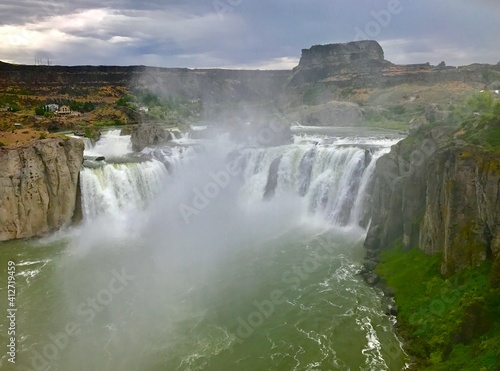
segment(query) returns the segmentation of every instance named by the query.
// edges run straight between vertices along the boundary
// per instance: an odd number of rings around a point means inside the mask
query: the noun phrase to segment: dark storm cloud
[[[438,62],[445,59],[450,64],[466,64],[474,61],[496,63],[500,58],[496,47],[499,39],[500,9],[494,1],[485,0],[475,3],[463,0],[422,1],[398,0],[353,2],[345,0],[318,0],[312,1],[290,0],[200,0],[141,1],[137,0],[106,1],[86,0],[71,1],[4,0],[0,6],[0,37],[6,40],[0,47],[0,59],[16,62],[30,63],[35,55],[50,55],[58,64],[152,64],[164,66],[207,67],[242,66],[250,67],[269,66],[291,68],[300,56],[300,50],[318,44],[350,41],[363,36],[381,41],[386,51],[386,58],[399,63]]]

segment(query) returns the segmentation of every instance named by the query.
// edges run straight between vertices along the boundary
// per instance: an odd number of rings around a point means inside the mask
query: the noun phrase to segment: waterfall
[[[94,147],[95,144],[90,138],[84,137],[80,139],[83,139],[84,143],[84,147],[86,152],[91,151]],[[79,136],[78,138],[80,138]]]
[[[120,157],[127,154],[132,152],[132,145],[130,139],[131,135],[121,135],[121,129],[117,129],[115,130],[111,130],[107,132],[102,134],[101,138],[93,145],[87,145],[87,139],[85,143],[85,155],[90,156]]]
[[[271,198],[268,195],[293,193],[302,198],[310,214],[320,216],[337,225],[359,224],[363,216],[363,212],[366,201],[366,191],[375,168],[376,159],[388,151],[388,147],[373,147],[369,149],[361,145],[338,145],[320,146],[315,143],[302,142],[300,144],[264,149],[248,149],[241,152],[239,160],[244,179],[243,191],[247,197],[254,201]]]
[[[101,167],[95,168],[83,168],[80,173],[82,197],[82,207],[85,220],[92,219],[99,215],[105,214],[116,215],[125,210],[139,210],[145,208],[148,204],[161,190],[167,178],[167,171],[165,167],[162,163],[153,160],[139,163],[115,164],[107,164]]]
[[[81,173],[82,206],[85,218],[91,219],[101,214],[118,214],[122,211],[142,209],[166,186],[166,180],[185,176],[182,170],[193,174],[207,172],[207,164],[225,158],[226,163],[236,161],[241,172],[241,187],[239,194],[248,203],[273,202],[274,198],[290,194],[295,195],[308,215],[316,216],[338,226],[359,225],[364,221],[367,198],[367,190],[375,168],[376,160],[390,149],[397,140],[377,137],[340,137],[311,135],[297,136],[293,144],[268,148],[245,148],[236,150],[237,145],[226,142],[208,142],[204,141],[187,144],[178,144],[144,149],[140,155],[151,160],[146,162],[126,163],[130,157],[130,136],[121,136],[119,130],[113,130],[103,135],[93,148],[86,148],[86,154],[120,158],[118,165],[106,163],[96,168],[84,168]]]

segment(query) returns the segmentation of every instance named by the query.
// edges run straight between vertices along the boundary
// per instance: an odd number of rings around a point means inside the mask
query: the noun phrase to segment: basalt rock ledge
[[[71,223],[81,217],[79,185],[79,174],[83,159],[84,144],[82,140],[74,138],[40,140],[15,148],[0,148],[0,241],[36,237],[58,229]]]

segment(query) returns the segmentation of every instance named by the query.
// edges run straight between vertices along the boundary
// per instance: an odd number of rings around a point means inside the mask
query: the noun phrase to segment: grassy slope
[[[445,280],[439,275],[440,256],[427,256],[417,248],[404,252],[399,244],[383,253],[377,271],[395,291],[399,312],[398,318],[401,325],[401,332],[407,340],[407,350],[416,360],[416,367],[420,370],[497,370],[500,363],[500,290],[490,286],[491,262],[486,262],[482,266],[464,271]]]

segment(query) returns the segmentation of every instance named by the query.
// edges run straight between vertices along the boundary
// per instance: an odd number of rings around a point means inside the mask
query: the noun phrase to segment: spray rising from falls
[[[85,142],[85,155],[90,156],[120,157],[132,152],[132,146],[130,138],[130,135],[121,135],[121,130],[117,129],[115,130],[111,130],[102,135],[102,137],[94,144],[87,138]]]
[[[390,146],[397,141],[391,139],[348,137],[337,138],[306,135],[296,137],[295,143],[271,148],[238,148],[234,143],[220,142],[151,148],[146,148],[141,155],[152,160],[136,163],[105,164],[96,168],[86,168],[81,172],[83,209],[85,218],[92,218],[103,213],[117,214],[122,210],[142,209],[164,189],[168,179],[183,177],[186,173],[203,172],[206,166],[200,164],[207,161],[207,154],[212,153],[215,161],[235,162],[240,172],[240,198],[249,204],[268,202],[273,203],[275,199],[285,195],[295,197],[306,215],[317,217],[337,226],[364,225],[368,222],[365,210],[368,186],[378,158],[389,151]],[[130,151],[130,136],[119,136],[119,130],[109,131],[94,147],[85,151],[91,155],[117,155],[126,156]]]
[[[160,163],[156,161],[149,161],[151,162],[123,164],[110,164],[97,168],[84,168],[81,173],[82,206],[85,219],[92,219],[99,215],[104,214],[118,215],[121,211],[128,210],[143,210],[147,205],[160,191],[167,176],[165,167]]]
[[[106,160],[102,162],[87,161],[87,166],[81,170],[80,175],[83,214],[86,221],[94,219],[99,215],[107,214],[116,216],[125,211],[143,210],[160,192],[166,181],[168,173],[164,165],[155,159],[146,161],[130,156],[131,144],[129,135],[120,135],[120,130],[112,130],[102,135],[101,139],[94,145],[87,139],[85,143],[85,155],[90,157],[103,156]]]
[[[61,354],[59,370],[75,369],[92,361],[95,369],[126,369],[135,361],[138,369],[297,369],[401,369],[402,357],[389,352],[398,343],[380,306],[380,298],[358,278],[361,228],[351,228],[363,220],[367,190],[378,157],[389,150],[389,143],[338,143],[309,136],[292,144],[268,148],[244,148],[224,140],[150,148],[137,155],[124,154],[120,159],[96,161],[81,171],[82,200],[86,220],[68,247],[72,253],[64,256],[60,302],[55,301],[40,314],[57,320],[67,313],[78,313],[79,306],[102,292],[116,272],[123,272],[130,280],[125,288],[98,312],[93,311],[96,320],[85,324],[77,344]],[[188,205],[193,211],[188,221],[183,217],[179,205]],[[48,325],[46,332],[60,331]],[[208,199],[195,207],[201,196]],[[50,321],[32,321],[38,326]],[[278,301],[273,301],[277,292],[281,294]]]
[[[366,199],[366,190],[374,170],[376,161],[388,149],[381,147],[364,148],[357,146],[320,146],[313,144],[297,144],[267,149],[255,149],[243,151],[239,160],[243,169],[245,182],[243,191],[249,199],[256,201],[263,198],[269,200],[276,196],[292,192],[301,198],[309,214],[323,217],[333,224],[341,226],[352,224],[358,224],[362,221]]]

